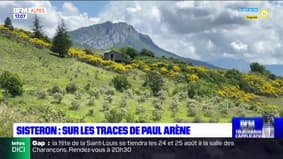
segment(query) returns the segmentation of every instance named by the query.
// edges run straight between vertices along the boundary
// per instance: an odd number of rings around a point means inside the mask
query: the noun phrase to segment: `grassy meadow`
[[[3,88],[0,92],[0,136],[12,136],[12,124],[22,122],[134,122],[230,122],[233,116],[260,116],[266,113],[271,113],[279,117],[283,101],[282,92],[278,91],[276,95],[265,94],[261,92],[253,94],[241,90],[237,87],[231,89],[232,85],[224,75],[226,70],[213,70],[200,67],[188,66],[182,62],[174,67],[175,60],[156,58],[141,58],[137,59],[125,70],[121,71],[111,68],[114,65],[120,66],[121,65],[106,60],[105,65],[94,65],[81,59],[89,57],[81,54],[64,58],[60,58],[56,56],[46,47],[37,47],[28,42],[14,37],[10,38],[0,32],[0,74],[5,71],[8,71],[18,75],[23,81],[23,94],[15,97],[5,94]],[[146,73],[151,70],[158,70],[162,77],[163,86],[158,95],[154,96],[149,88],[144,86]],[[118,91],[114,88],[112,79],[118,75],[125,75],[131,87],[123,92]],[[200,81],[200,85],[192,89],[201,89],[203,91],[191,97],[188,96],[188,83],[187,79],[194,81]],[[173,67],[166,65],[158,65],[161,63],[171,63]],[[101,51],[97,51],[97,57],[101,56]],[[186,68],[194,71],[184,72]],[[69,92],[68,87],[74,88]],[[234,90],[236,94],[229,94]],[[121,67],[125,67],[122,63]]]

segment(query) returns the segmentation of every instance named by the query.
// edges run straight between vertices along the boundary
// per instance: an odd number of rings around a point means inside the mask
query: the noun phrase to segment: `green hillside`
[[[260,116],[264,114],[280,115],[280,108],[283,101],[283,80],[277,76],[274,80],[258,74],[245,74],[239,73],[240,79],[234,79],[238,74],[234,72],[226,73],[229,71],[208,69],[203,67],[190,65],[174,59],[138,57],[129,64],[121,64],[110,61],[104,60],[98,54],[89,55],[81,50],[71,48],[69,52],[71,56],[66,58],[60,58],[56,56],[48,49],[49,45],[37,39],[30,40],[29,33],[21,30],[8,31],[0,28],[0,70],[0,76],[5,70],[18,75],[23,81],[23,95],[14,97],[6,93],[3,88],[0,92],[0,136],[12,136],[12,123],[27,122],[230,122],[233,116]],[[157,95],[152,94],[151,89],[144,85],[149,71],[159,75],[163,86]],[[112,80],[118,75],[126,76],[132,87],[122,92],[118,91],[114,88]],[[244,78],[246,82],[241,82]]]

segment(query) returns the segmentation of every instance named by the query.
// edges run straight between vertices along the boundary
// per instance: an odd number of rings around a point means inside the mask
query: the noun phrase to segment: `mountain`
[[[104,23],[98,24],[90,26],[77,29],[78,30],[70,31],[69,33],[74,45],[87,48],[93,48],[103,50],[107,49],[110,47],[118,47],[127,46],[135,48],[138,50],[145,48],[150,50],[154,52],[156,56],[162,57],[161,56],[177,58],[193,64],[195,65],[199,65],[214,68],[218,68],[214,66],[205,62],[179,56],[175,54],[165,50],[157,46],[148,35],[143,34],[136,31],[134,27],[122,22],[118,23],[106,22]]]
[[[230,69],[234,68],[237,69],[242,72],[249,72],[250,70],[250,63],[246,61],[240,59],[226,58],[220,58],[222,59],[217,59],[209,61],[209,63],[215,66],[226,69]],[[267,69],[272,73],[278,76],[282,76],[283,78],[283,65],[265,65],[266,69]]]
[[[219,59],[214,59],[209,61],[209,63],[218,67],[226,69],[233,69],[233,68],[237,69],[242,72],[248,72],[250,70],[249,65],[249,63],[245,61],[240,59],[228,58],[217,58]]]
[[[283,65],[265,65],[265,67],[273,73],[273,74],[278,75],[283,77]]]

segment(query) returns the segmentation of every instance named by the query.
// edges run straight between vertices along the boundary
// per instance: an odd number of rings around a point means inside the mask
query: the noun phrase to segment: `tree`
[[[33,26],[32,31],[33,29],[34,33],[33,37],[36,38],[42,39],[44,37],[42,31],[42,24],[41,26],[40,21],[37,15],[34,16]]]
[[[72,43],[72,41],[70,39],[68,33],[67,35],[67,30],[64,21],[62,20],[60,24],[58,26],[55,37],[53,39],[52,44],[51,51],[58,53],[59,53],[59,56],[64,57],[68,53],[68,49],[71,47]]]
[[[11,30],[13,30],[13,26],[10,18],[8,17],[7,17],[4,22],[4,27],[9,28]]]
[[[105,114],[105,118],[107,122],[114,123],[118,123],[122,121],[123,120],[123,116],[122,112],[117,109],[113,108],[115,109],[111,109],[110,111],[106,111]]]
[[[144,56],[155,57],[154,53],[150,50],[144,49],[142,49],[141,53],[140,51],[140,56]]]
[[[5,93],[9,93],[13,96],[21,95],[23,91],[23,83],[19,76],[17,74],[13,74],[8,71],[6,71],[2,73],[0,77],[0,88],[4,89],[7,92]]]
[[[146,74],[145,83],[142,85],[147,86],[149,86],[150,90],[151,88],[152,93],[154,96],[158,96],[161,89],[162,89],[164,81],[163,80],[161,75],[151,72]]]
[[[125,57],[130,59],[130,60],[134,59],[138,56],[138,52],[135,48],[129,47],[123,47],[118,50],[125,56]]]
[[[115,89],[121,92],[122,92],[127,89],[131,86],[127,79],[127,77],[122,75],[119,75],[117,76],[112,79],[112,83],[114,84]]]
[[[226,71],[224,75],[227,79],[228,78],[230,83],[234,85],[239,85],[240,81],[242,77],[241,78],[241,74],[238,70],[234,69],[233,69]]]
[[[250,65],[250,71],[254,73],[260,73],[260,74],[269,76],[270,72],[262,65],[256,62],[252,63]]]

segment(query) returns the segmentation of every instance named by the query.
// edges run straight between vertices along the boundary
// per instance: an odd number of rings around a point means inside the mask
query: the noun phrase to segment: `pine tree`
[[[55,37],[53,39],[52,44],[51,51],[58,53],[62,57],[66,57],[64,56],[68,53],[68,49],[71,47],[72,43],[72,42],[69,37],[67,33],[67,30],[64,21],[62,20],[60,24],[58,26]]]
[[[35,32],[34,33],[33,37],[36,38],[42,39],[44,37],[42,31],[42,27],[40,23],[40,21],[37,15],[35,15],[34,18],[33,25],[33,29],[31,29]]]
[[[13,30],[13,26],[10,18],[8,17],[7,17],[4,22],[4,27],[6,27],[10,29],[11,30]]]

